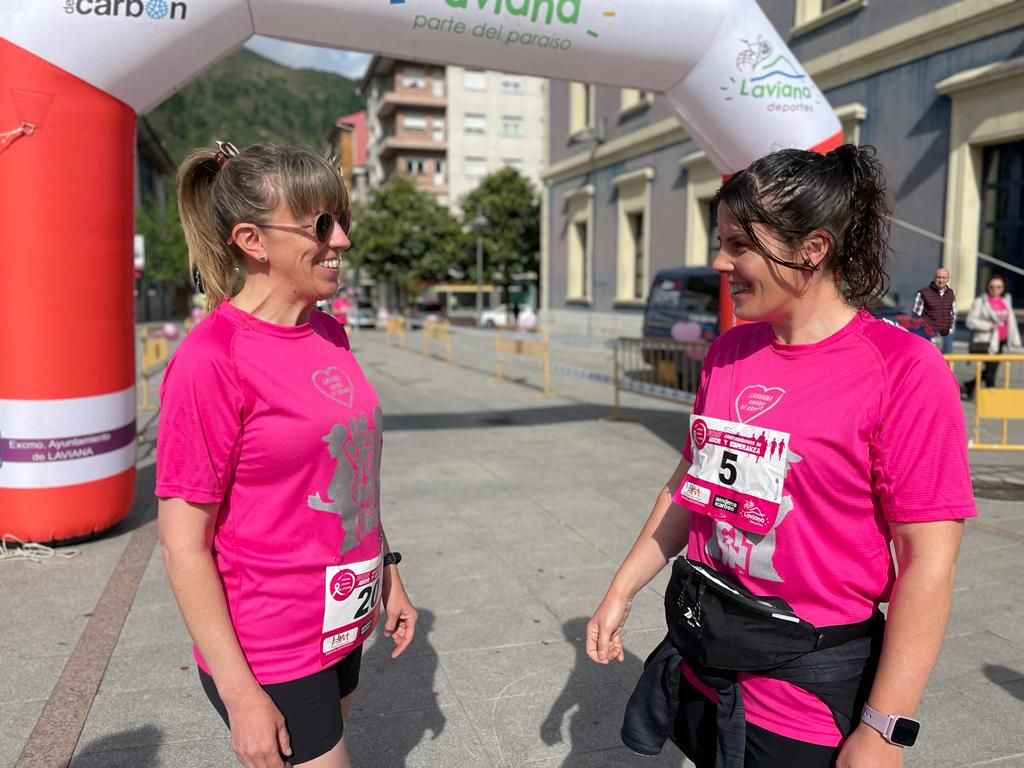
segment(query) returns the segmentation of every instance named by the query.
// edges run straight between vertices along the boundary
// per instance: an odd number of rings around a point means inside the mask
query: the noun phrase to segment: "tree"
[[[190,282],[187,247],[178,215],[176,200],[171,195],[162,209],[151,203],[145,205],[136,211],[136,232],[144,236],[146,257],[145,276],[148,282],[182,285]]]
[[[475,278],[475,232],[472,228],[472,221],[481,211],[490,222],[481,229],[484,257],[484,280],[496,274],[501,284],[507,286],[517,274],[539,270],[538,255],[540,244],[540,214],[538,196],[530,180],[510,166],[483,177],[476,188],[463,197],[461,205],[470,240],[464,247],[465,258],[464,262]]]
[[[433,195],[417,189],[413,180],[402,174],[394,174],[375,190],[372,201],[367,205],[360,206],[354,211],[352,237],[353,246],[347,255],[356,266],[366,269],[377,282],[396,284],[406,291],[412,283],[419,281],[436,281],[446,279],[451,268],[457,263],[461,238],[459,223],[447,210],[439,205]]]

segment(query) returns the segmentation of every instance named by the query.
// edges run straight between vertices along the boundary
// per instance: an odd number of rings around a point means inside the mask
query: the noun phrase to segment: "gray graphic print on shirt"
[[[708,556],[735,570],[753,577],[769,581],[781,582],[782,578],[774,567],[773,560],[777,543],[776,530],[793,508],[792,496],[783,495],[780,502],[778,514],[771,530],[764,534],[748,532],[731,525],[713,520],[714,537],[707,539],[706,548]],[[800,462],[802,458],[790,450],[787,458],[786,475],[794,464]]]
[[[328,444],[328,452],[337,464],[328,487],[326,497],[319,491],[308,496],[308,504],[311,509],[339,515],[344,533],[340,551],[342,555],[353,549],[379,524],[379,484],[382,443],[383,413],[378,405],[373,411],[374,428],[369,425],[366,415],[362,414],[350,418],[347,426],[338,423],[321,439]]]

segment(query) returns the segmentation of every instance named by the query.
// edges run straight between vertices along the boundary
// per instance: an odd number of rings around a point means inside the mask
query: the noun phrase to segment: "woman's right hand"
[[[617,596],[609,592],[591,618],[586,627],[586,652],[592,661],[606,665],[611,659],[624,660],[624,652],[621,641],[622,631],[631,607],[632,600]]]
[[[252,695],[246,696],[231,705],[225,703],[228,710],[232,748],[240,763],[247,768],[281,768],[289,764],[281,756],[291,756],[290,741],[284,718],[270,697],[260,688]]]

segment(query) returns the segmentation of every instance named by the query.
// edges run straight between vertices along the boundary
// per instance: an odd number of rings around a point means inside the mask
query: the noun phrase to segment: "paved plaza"
[[[361,684],[346,732],[355,768],[580,768],[679,767],[687,763],[669,746],[659,758],[634,757],[618,741],[622,711],[646,655],[665,634],[661,605],[665,573],[638,597],[626,629],[626,663],[600,667],[585,659],[583,628],[676,463],[688,413],[682,405],[627,394],[622,402],[627,420],[610,420],[611,388],[604,382],[556,375],[554,397],[540,397],[536,372],[509,370],[512,381],[494,382],[485,339],[459,336],[453,365],[383,344],[383,332],[360,331],[353,343],[386,412],[381,514],[391,545],[405,555],[400,570],[421,617],[415,641],[403,658],[390,660],[390,642],[377,633],[365,651]],[[166,581],[155,533],[153,501],[155,414],[140,413],[138,500],[129,518],[101,538],[78,545],[78,557],[0,563],[1,649],[6,674],[0,679],[0,766],[80,768],[207,767],[235,765],[225,729],[199,687],[189,640]],[[961,555],[953,615],[941,657],[919,712],[923,727],[920,745],[906,752],[908,768],[1024,765],[1024,454],[977,454],[971,458],[981,494],[978,520],[969,521]],[[597,346],[559,349],[564,364],[598,371],[609,366],[609,350]]]

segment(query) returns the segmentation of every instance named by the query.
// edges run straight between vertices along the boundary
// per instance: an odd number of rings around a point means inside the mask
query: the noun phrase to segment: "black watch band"
[[[401,553],[397,552],[389,552],[383,555],[383,568],[392,565],[398,565],[402,559]]]

